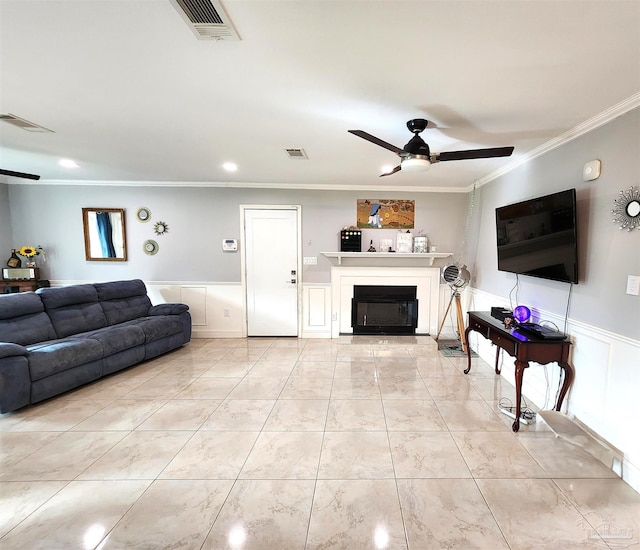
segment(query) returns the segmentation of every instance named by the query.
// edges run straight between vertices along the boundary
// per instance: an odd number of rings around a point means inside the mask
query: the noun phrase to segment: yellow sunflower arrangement
[[[16,251],[18,255],[24,256],[27,260],[27,267],[36,267],[36,256],[40,256],[43,261],[46,261],[45,250],[40,246],[35,247],[33,246],[24,246],[17,250]]]
[[[30,246],[24,246],[17,251],[18,254],[27,258],[31,258],[39,254],[38,250],[34,247]]]

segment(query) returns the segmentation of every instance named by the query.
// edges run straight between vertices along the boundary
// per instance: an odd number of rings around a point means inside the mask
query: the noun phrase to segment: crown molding
[[[67,180],[11,181],[10,184],[21,185],[111,186],[136,187],[201,187],[224,188],[262,189],[339,191],[356,191],[366,193],[376,192],[439,193],[469,193],[476,187],[480,187],[500,177],[522,165],[608,123],[640,106],[640,91],[624,100],[558,136],[546,142],[496,170],[476,180],[468,186],[444,187],[385,185],[381,186],[326,184],[319,184],[236,182],[214,182],[131,181],[123,180]],[[10,183],[4,182],[0,178],[0,183]]]
[[[280,183],[230,182],[217,182],[213,181],[203,182],[144,181],[108,180],[41,180],[37,182],[23,181],[15,182],[16,185],[29,185],[36,184],[40,185],[71,186],[107,186],[112,187],[116,186],[127,187],[195,187],[257,189],[304,190],[338,191],[381,192],[438,193],[468,193],[467,187],[437,187],[388,185],[378,186],[332,184],[302,184]]]
[[[571,141],[602,126],[627,113],[639,107],[640,107],[640,92],[639,92],[558,136],[546,142],[515,160],[477,180],[471,185],[466,188],[469,193],[474,186],[479,187],[513,170],[518,167]]]

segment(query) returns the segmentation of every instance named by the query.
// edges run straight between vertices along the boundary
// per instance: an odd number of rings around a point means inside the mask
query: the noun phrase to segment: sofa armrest
[[[14,343],[10,343],[0,342],[0,358],[15,356],[27,356],[28,350],[24,346]]]
[[[148,315],[152,316],[165,315],[178,315],[185,312],[189,311],[189,306],[185,304],[177,303],[164,303],[166,304],[161,304],[150,307]]]

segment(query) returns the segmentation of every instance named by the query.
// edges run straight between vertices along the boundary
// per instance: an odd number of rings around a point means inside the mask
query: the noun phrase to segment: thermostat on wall
[[[237,240],[235,239],[223,239],[222,244],[222,250],[225,251],[234,251],[234,252],[238,250]]]
[[[583,181],[591,181],[599,178],[601,169],[601,160],[594,160],[589,162],[584,165],[583,170]]]

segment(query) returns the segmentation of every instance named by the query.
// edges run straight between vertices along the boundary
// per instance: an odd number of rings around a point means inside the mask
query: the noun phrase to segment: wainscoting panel
[[[313,284],[303,285],[302,293],[303,299],[302,309],[303,313],[302,328],[302,337],[307,338],[331,338],[331,284],[323,284],[315,283]]]
[[[189,305],[190,313],[192,317],[192,327],[207,327],[207,318],[206,314],[207,310],[206,306],[207,302],[207,287],[203,286],[195,286],[191,287],[181,287],[181,302]]]
[[[193,339],[202,338],[242,338],[244,334],[245,320],[242,297],[242,288],[240,283],[189,283],[145,282],[150,297],[153,304],[172,302],[180,302],[188,305],[192,316],[193,328],[192,335]]]

